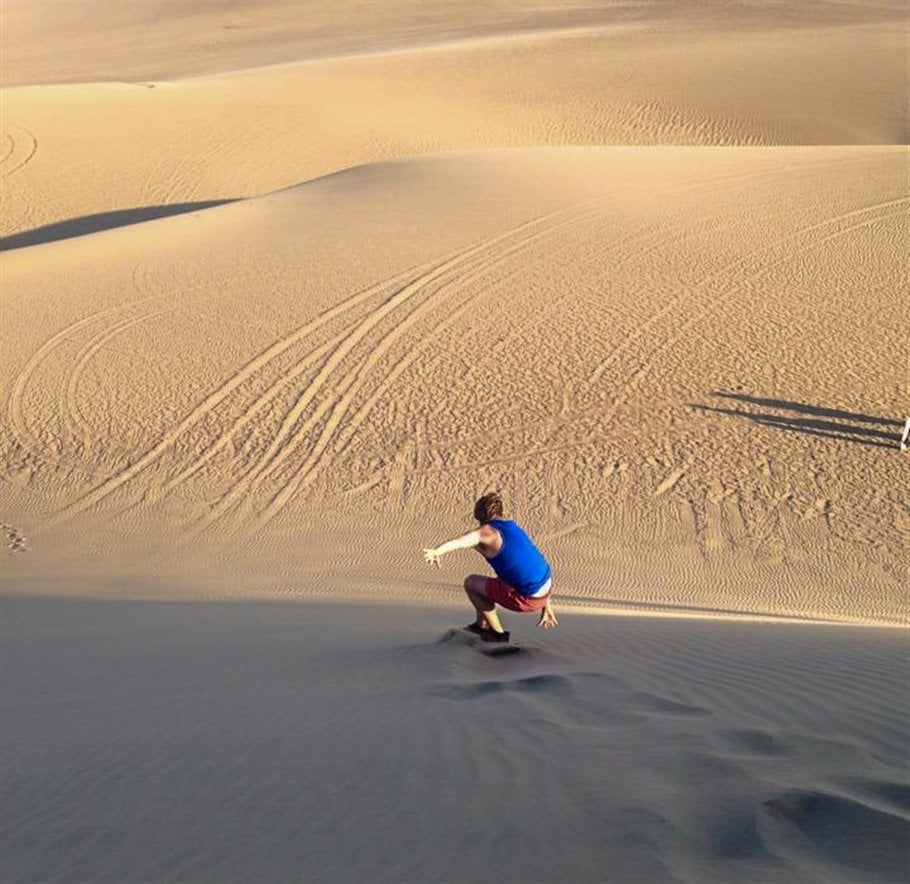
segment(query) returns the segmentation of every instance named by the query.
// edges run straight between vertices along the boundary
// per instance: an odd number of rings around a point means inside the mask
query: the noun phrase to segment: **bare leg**
[[[476,610],[476,624],[482,628],[489,628],[500,634],[504,631],[495,608],[495,603],[485,594],[486,578],[479,575],[471,575],[464,579],[464,587],[469,599]]]

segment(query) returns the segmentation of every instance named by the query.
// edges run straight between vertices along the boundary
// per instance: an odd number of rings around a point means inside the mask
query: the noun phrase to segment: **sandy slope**
[[[908,142],[908,72],[905,4],[668,4],[620,6],[608,3],[578,12],[576,28],[516,29],[490,37],[426,43],[408,49],[261,67],[276,41],[265,42],[257,67],[194,79],[162,80],[205,56],[195,51],[192,35],[211,33],[208,14],[174,22],[182,35],[163,55],[152,46],[128,55],[140,68],[116,69],[118,81],[3,89],[1,191],[4,208],[0,233],[5,236],[73,219],[89,219],[88,228],[115,221],[91,216],[263,194],[350,166],[401,156],[488,147],[596,144],[895,144]],[[105,30],[93,37],[80,31],[82,78],[94,81],[115,75],[100,63],[103,38],[113,40],[120,32]],[[30,83],[29,71],[54,60],[59,70],[74,53],[53,55],[44,49],[11,64],[4,84]],[[491,15],[522,14],[526,6],[495,3],[481,7]],[[13,27],[3,47],[30,46]],[[166,67],[148,72],[141,62],[168,58]],[[124,10],[151,10],[155,4],[124,4]],[[366,3],[367,10],[399,7]],[[485,33],[482,16],[472,33]],[[446,3],[456,13],[471,7]],[[146,26],[135,32],[149,39]]]
[[[5,881],[644,881],[879,884],[907,880],[907,630],[794,623],[807,619],[906,627],[910,542],[910,461],[896,446],[908,405],[908,42],[906,2],[200,2],[0,1],[0,519],[7,549],[2,565],[0,877]],[[497,486],[553,562],[560,629],[537,635],[529,618],[507,617],[526,654],[493,661],[444,631],[467,621],[461,578],[485,566],[472,552],[429,569],[419,551],[467,528],[474,496]]]
[[[540,35],[547,39],[574,32],[589,37],[612,31],[627,36],[690,36],[695,32],[723,32],[729,37],[749,32],[791,35],[807,31],[857,29],[865,35],[869,28],[894,27],[904,20],[903,0],[826,0],[810,3],[790,3],[785,0],[726,0],[722,3],[684,0],[495,0],[418,0],[346,0],[343,4],[330,0],[238,2],[234,0],[145,0],[141,3],[112,4],[102,0],[4,0],[0,6],[5,51],[0,62],[0,79],[4,86],[106,80],[176,79],[281,63],[423,47],[489,37]]]
[[[893,630],[571,617],[562,633],[544,638],[523,634],[529,649],[519,657],[492,660],[460,642],[437,640],[460,612],[421,609],[406,619],[396,609],[356,606],[3,601],[2,680],[5,767],[2,818],[7,847],[0,856],[4,881],[142,881],[455,882],[498,881],[728,884],[732,880],[773,884],[877,884],[905,880],[909,812],[905,734],[910,722],[906,691],[905,635]]]
[[[254,200],[8,253],[5,260],[4,388],[9,391],[3,454],[12,521],[42,552],[15,560],[24,575],[50,567],[63,549],[91,546],[115,572],[123,558],[157,569],[211,555],[265,563],[259,576],[220,593],[268,591],[315,569],[339,592],[353,572],[408,576],[399,596],[431,591],[411,583],[417,549],[459,528],[475,494],[490,485],[502,487],[557,560],[563,595],[725,609],[890,620],[903,616],[907,524],[902,488],[908,466],[895,449],[907,380],[899,359],[907,329],[906,267],[892,259],[907,236],[906,153],[900,148],[692,149],[579,148],[457,155],[367,166]],[[366,546],[355,539],[378,521],[384,528]]]

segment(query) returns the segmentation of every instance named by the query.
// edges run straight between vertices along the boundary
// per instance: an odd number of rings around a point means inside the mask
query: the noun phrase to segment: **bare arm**
[[[433,549],[423,549],[425,559],[428,563],[435,564],[439,567],[439,559],[441,556],[451,552],[463,549],[469,549],[478,546],[481,542],[481,530],[479,529],[462,536],[448,541]]]

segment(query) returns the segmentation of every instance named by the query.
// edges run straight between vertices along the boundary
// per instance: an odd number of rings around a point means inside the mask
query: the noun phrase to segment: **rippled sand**
[[[628,880],[898,881],[907,820],[905,631],[784,623],[788,620],[907,627],[910,459],[897,445],[909,407],[907,28],[905,3],[187,3],[3,2],[0,60],[0,505],[4,542],[4,880],[113,880],[139,868],[151,880],[471,881],[492,862],[505,880],[600,880],[606,867]],[[540,635],[514,615],[507,624],[529,649],[510,661],[489,661],[470,646],[438,640],[468,618],[460,581],[484,563],[465,554],[429,570],[419,551],[470,528],[473,498],[496,487],[553,563],[559,631]],[[539,820],[561,820],[551,844],[498,851]],[[241,856],[231,847],[244,831],[272,847]],[[479,815],[469,810],[478,787],[495,795]],[[202,804],[224,808],[222,817],[199,823]],[[352,853],[348,831],[368,835]]]

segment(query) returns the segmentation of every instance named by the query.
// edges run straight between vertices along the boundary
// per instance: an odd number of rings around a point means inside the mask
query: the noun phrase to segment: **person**
[[[503,629],[495,605],[517,612],[539,612],[538,626],[548,630],[559,625],[552,606],[552,575],[548,562],[521,527],[513,520],[503,518],[503,501],[498,491],[477,499],[474,509],[474,517],[480,524],[479,528],[434,548],[423,550],[425,561],[438,567],[441,556],[457,550],[476,548],[495,572],[495,577],[472,574],[464,579],[464,588],[476,612],[476,620],[464,628],[489,642],[508,642],[511,633]]]

